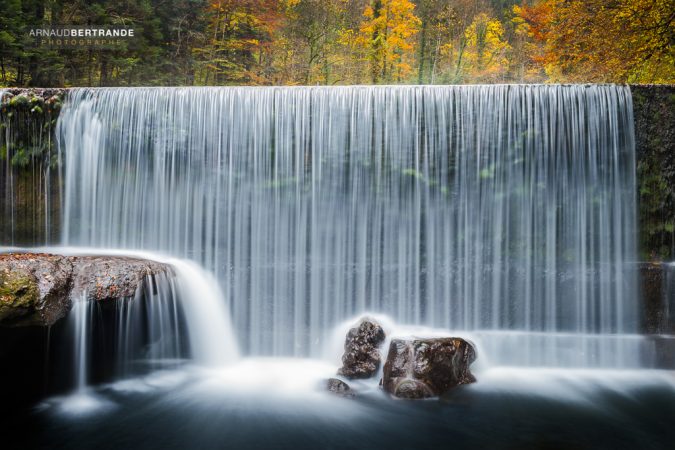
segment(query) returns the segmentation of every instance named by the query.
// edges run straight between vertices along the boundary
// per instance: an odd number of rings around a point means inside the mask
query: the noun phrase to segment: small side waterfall
[[[89,334],[92,317],[93,303],[87,301],[86,295],[83,295],[74,301],[70,316],[70,320],[73,330],[75,373],[75,386],[78,391],[82,391],[86,386],[88,382],[88,378],[90,354],[91,349],[89,344],[91,340]]]
[[[221,291],[213,278],[194,263],[146,254],[135,254],[147,258],[154,257],[171,266],[172,273],[159,273],[145,278],[133,297],[97,301],[89,299],[86,291],[73,299],[73,305],[68,317],[67,336],[72,345],[73,383],[78,392],[82,392],[93,382],[127,377],[150,370],[171,367],[189,360],[201,366],[222,366],[234,361],[238,354],[237,346]]]
[[[316,353],[328,330],[341,321],[364,311],[388,314],[398,322],[463,330],[512,331],[542,335],[603,336],[636,332],[636,276],[625,263],[635,261],[635,163],[630,89],[620,86],[490,86],[251,88],[177,88],[81,89],[73,91],[58,123],[59,148],[66,165],[62,241],[68,245],[156,250],[198,262],[214,274],[226,296],[242,347],[247,354],[304,355]],[[548,346],[532,346],[532,365],[547,358]]]
[[[238,355],[237,342],[229,318],[229,312],[225,303],[223,294],[214,278],[205,272],[196,264],[192,262],[179,260],[170,261],[176,272],[176,288],[186,320],[190,341],[191,356],[200,364],[211,366],[220,366],[234,360]]]
[[[68,318],[68,334],[72,342],[73,382],[76,391],[84,392],[89,384],[100,381],[126,377],[153,369],[171,367],[183,358],[188,358],[191,353],[184,345],[185,336],[189,336],[180,302],[179,293],[172,278],[163,273],[147,278],[134,297],[99,302],[88,299],[86,291],[73,300],[73,306]]]

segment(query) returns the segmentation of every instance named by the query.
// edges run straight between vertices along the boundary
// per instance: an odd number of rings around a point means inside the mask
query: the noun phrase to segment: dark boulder
[[[472,383],[476,381],[470,370],[470,366],[476,358],[474,347],[468,342],[460,338],[446,338],[420,339],[409,340],[395,339],[391,342],[381,382],[383,388],[394,396],[402,398],[426,398],[440,395],[457,386]]]
[[[385,340],[385,334],[383,328],[376,322],[369,318],[365,318],[355,327],[350,329],[345,340],[344,351],[342,358],[343,365],[338,372],[341,375],[351,379],[363,379],[373,377],[377,372],[381,363],[381,358],[379,347]]]
[[[165,264],[141,259],[116,256],[66,256],[38,253],[9,253],[0,255],[0,324],[12,326],[50,326],[67,314],[72,306],[73,299],[86,296],[88,300],[98,301],[132,297],[147,278],[162,273],[172,273],[171,267]]]
[[[351,389],[349,385],[343,381],[336,378],[329,378],[326,383],[326,387],[328,391],[338,396],[348,398],[354,397],[354,394]]]

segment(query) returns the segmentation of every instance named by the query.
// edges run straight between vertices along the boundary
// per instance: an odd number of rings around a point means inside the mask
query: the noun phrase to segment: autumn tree
[[[480,82],[503,82],[509,65],[507,54],[511,47],[504,39],[504,28],[498,19],[489,17],[485,12],[476,16],[465,32],[465,47],[461,57],[463,61],[458,65],[462,68],[464,79]]]
[[[420,20],[414,13],[415,5],[408,0],[376,0],[365,8],[363,15],[365,19],[360,26],[360,37],[359,41],[367,50],[372,81],[374,83],[396,81],[401,81],[407,77],[412,70],[409,56],[413,50],[414,44],[413,38],[419,30]]]
[[[532,48],[536,52],[533,58],[542,64],[551,81],[566,82],[604,82],[673,83],[675,79],[675,0],[617,0],[610,2],[599,0],[570,1],[556,0],[543,0],[532,5],[525,3],[513,9],[535,41],[539,43],[540,49]]]
[[[197,84],[265,84],[270,73],[266,70],[267,49],[271,43],[273,34],[278,21],[277,3],[272,1],[258,0],[215,0],[210,2],[207,11],[207,20],[204,45],[192,49],[198,62],[196,78]]]
[[[675,0],[245,0],[0,0],[0,86],[76,86],[193,85],[328,84],[399,83],[406,82],[451,84],[482,82],[602,82],[675,83]],[[134,38],[110,47],[89,46],[65,48],[37,44],[28,32],[32,29],[66,26],[98,26],[134,28]]]
[[[283,70],[292,81],[307,84],[330,84],[350,78],[342,70],[347,63],[344,53],[345,48],[340,43],[343,31],[357,26],[360,21],[363,1],[355,0],[284,0],[285,26],[281,28],[277,38],[287,48],[279,50],[287,55],[286,65],[291,65],[290,70]]]
[[[514,80],[521,82],[540,82],[546,79],[545,66],[546,61],[544,49],[544,38],[540,27],[531,25],[541,23],[550,13],[550,4],[543,2],[537,7],[514,5],[511,20],[515,32],[511,40],[513,51],[512,63]]]
[[[448,2],[440,0],[418,0],[417,10],[421,23],[418,36],[417,73],[417,80],[419,84],[436,82],[437,66],[441,58],[441,53],[450,43],[454,43],[463,29],[459,21],[456,10]]]

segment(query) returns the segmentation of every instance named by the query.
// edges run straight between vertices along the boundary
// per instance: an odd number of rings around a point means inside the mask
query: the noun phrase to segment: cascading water
[[[238,360],[237,344],[228,313],[228,306],[214,277],[192,262],[146,252],[62,247],[38,247],[31,250],[37,254],[57,254],[82,259],[95,256],[97,262],[73,262],[75,269],[69,284],[72,289],[69,300],[73,304],[66,318],[55,323],[45,336],[43,369],[45,373],[44,390],[50,393],[71,391],[76,394],[73,399],[65,399],[75,413],[99,406],[86,398],[95,385],[113,380],[126,379],[158,370],[174,369],[184,365],[213,368],[222,368]],[[116,264],[125,264],[123,259],[155,261],[157,271],[138,282],[134,295],[112,299],[100,299],[99,278],[134,277],[134,271],[147,270],[141,267],[128,266],[132,273],[124,273],[125,266],[114,268]],[[0,246],[0,253],[22,253],[25,249]],[[97,270],[96,281],[89,280],[86,270]],[[110,288],[111,293],[121,286],[113,284]],[[47,272],[43,272],[47,280],[52,276]],[[94,264],[101,264],[97,269],[91,269]],[[90,291],[95,285],[96,293]]]
[[[664,314],[664,320],[666,323],[675,324],[675,262],[665,265],[665,298],[664,305],[665,309]]]
[[[344,319],[367,310],[388,314],[397,321],[458,330],[482,330],[550,337],[554,333],[591,340],[636,330],[636,280],[627,262],[635,260],[635,176],[631,95],[627,87],[613,86],[492,86],[77,89],[71,92],[58,124],[59,149],[65,162],[63,244],[157,250],[196,261],[215,274],[226,295],[241,344],[248,354],[303,355],[315,352],[328,330]],[[531,345],[526,363],[536,365],[551,355],[549,345]]]
[[[90,341],[89,330],[94,303],[87,301],[86,295],[83,295],[74,301],[72,310],[69,317],[73,329],[74,339],[74,355],[75,365],[74,369],[75,375],[75,384],[78,391],[84,390],[88,382],[89,355],[90,351],[89,344]]]
[[[117,377],[126,377],[144,370],[170,367],[187,356],[201,366],[220,367],[232,362],[237,358],[238,351],[222,294],[215,280],[194,263],[156,255],[133,253],[148,259],[159,259],[171,266],[172,273],[159,273],[145,278],[133,297],[117,299],[111,302],[90,300],[86,291],[73,300],[73,306],[68,319],[73,351],[75,385],[78,391],[84,391],[91,381],[90,370],[95,365],[113,366],[106,371]],[[71,253],[74,249],[60,249],[62,253]],[[101,354],[92,360],[92,353]],[[99,346],[95,352],[91,347],[95,345]],[[81,254],[84,250],[79,248],[76,253]],[[94,252],[98,254],[111,251]]]
[[[217,367],[234,361],[238,355],[237,341],[233,332],[227,307],[224,301],[224,297],[216,281],[193,262],[172,259],[168,260],[177,273],[176,280],[176,287],[185,317],[190,340],[190,346],[192,358],[202,365]]]
[[[176,288],[173,277],[166,274],[158,274],[146,278],[133,297],[119,299],[113,302],[99,302],[88,299],[88,292],[83,292],[74,299],[72,309],[68,317],[68,332],[72,341],[73,359],[73,378],[75,391],[79,393],[85,392],[94,378],[125,377],[154,368],[164,368],[187,355],[182,343],[181,335],[185,333],[183,322],[183,311],[179,306],[180,290]],[[91,374],[98,373],[98,377]]]

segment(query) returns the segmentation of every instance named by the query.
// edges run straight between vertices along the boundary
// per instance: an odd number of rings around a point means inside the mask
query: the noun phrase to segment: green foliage
[[[673,217],[673,210],[675,195],[675,187],[670,184],[662,172],[662,168],[653,155],[638,164],[637,172],[639,185],[639,200],[640,206],[639,210],[641,230],[641,247],[643,251],[643,257],[647,259],[661,259],[669,256],[670,250],[663,235],[675,236],[675,217]]]
[[[0,160],[10,160],[11,165],[19,169],[30,169],[33,164],[54,167],[56,161],[53,157],[55,153],[53,135],[56,123],[56,118],[62,102],[61,94],[52,95],[43,91],[33,91],[29,90],[15,95],[6,95],[0,105],[0,139],[4,143],[0,150]],[[49,95],[47,99],[43,97]]]
[[[675,119],[675,110],[673,88],[653,86],[649,87],[632,86],[631,90],[633,99],[636,128],[636,140],[638,151],[637,179],[638,185],[640,247],[643,260],[671,260],[675,255],[675,145],[673,124]]]

